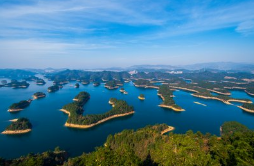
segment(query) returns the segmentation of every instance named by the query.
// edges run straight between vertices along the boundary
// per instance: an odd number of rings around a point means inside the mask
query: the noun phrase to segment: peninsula
[[[173,110],[176,111],[185,111],[184,109],[174,103],[176,102],[173,99],[173,94],[169,87],[170,86],[165,85],[161,85],[159,89],[158,94],[162,99],[163,101],[159,106],[164,108],[168,108]]]
[[[2,132],[2,134],[22,134],[30,132],[32,128],[32,124],[30,122],[27,118],[20,118],[16,121],[14,121],[7,127],[6,127],[5,131]]]
[[[61,110],[69,115],[66,123],[65,124],[66,127],[81,128],[86,129],[84,128],[89,128],[102,123],[111,119],[124,116],[130,115],[134,113],[133,108],[133,107],[128,105],[125,101],[122,100],[112,99],[108,102],[113,105],[113,108],[109,111],[103,114],[88,115],[82,116],[84,110],[83,109],[84,104],[89,100],[90,96],[90,94],[86,92],[79,92],[83,94],[76,95],[78,96],[74,97],[75,101],[64,106]]]
[[[20,111],[29,106],[32,101],[31,99],[27,100],[23,100],[18,103],[15,103],[10,106],[8,110],[8,112],[16,112]]]

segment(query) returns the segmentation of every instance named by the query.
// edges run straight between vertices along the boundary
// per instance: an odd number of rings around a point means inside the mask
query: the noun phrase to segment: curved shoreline
[[[24,110],[22,109],[8,109],[8,112],[18,112]]]
[[[161,135],[162,135],[166,133],[174,130],[175,128],[172,126],[168,126],[168,128],[162,131],[161,130]]]
[[[35,99],[43,98],[47,96],[46,95],[42,95],[38,96],[33,95],[32,97]]]
[[[245,91],[246,93],[252,96],[254,96],[254,94],[249,92],[246,90]]]
[[[243,110],[250,113],[254,113],[254,110],[248,109],[241,106],[236,106]]]
[[[110,90],[117,89],[119,88],[119,86],[115,86],[113,87],[107,86],[105,85],[104,87]]]
[[[65,125],[67,127],[75,128],[79,128],[83,129],[90,128],[97,125],[112,119],[119,117],[127,116],[135,113],[134,112],[134,111],[130,112],[127,113],[114,115],[107,118],[101,120],[95,123],[88,125],[84,125],[74,124],[66,122]]]
[[[248,101],[236,99],[231,99],[225,100],[215,97],[211,97],[194,94],[191,94],[191,95],[199,98],[208,99],[218,100],[226,104],[231,105],[233,104],[229,102],[231,101],[232,102],[248,103],[252,103],[252,101]]]
[[[146,98],[138,96],[138,99],[142,100],[146,100],[144,99]]]
[[[64,109],[61,109],[59,110],[65,113],[69,115],[67,116],[70,116],[70,112]]]
[[[228,92],[229,93],[225,93],[218,91],[210,89],[206,89],[211,92],[212,92],[223,95],[230,96],[232,94]]]
[[[0,133],[3,134],[12,134],[10,135],[15,134],[22,134],[27,133],[31,131],[31,129],[27,129],[23,130],[6,130]]]
[[[174,106],[163,105],[165,104],[161,104],[157,106],[159,106],[159,107],[172,109],[172,110],[180,112],[182,111],[186,111],[185,110],[181,108],[181,109],[173,107]]]

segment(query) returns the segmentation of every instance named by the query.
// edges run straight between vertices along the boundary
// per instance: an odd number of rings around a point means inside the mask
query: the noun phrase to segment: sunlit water
[[[151,125],[158,123],[164,123],[176,127],[175,133],[183,133],[188,130],[199,131],[203,133],[209,132],[213,134],[219,135],[219,127],[226,121],[237,121],[253,129],[254,127],[254,114],[247,113],[238,108],[234,105],[227,105],[219,101],[201,99],[191,96],[191,93],[180,91],[174,91],[176,103],[187,111],[181,112],[175,112],[171,110],[158,107],[162,100],[157,95],[157,90],[153,89],[135,88],[132,83],[125,83],[124,87],[129,95],[125,95],[116,90],[107,90],[102,83],[99,87],[95,87],[91,84],[87,85],[81,85],[78,90],[72,86],[75,82],[65,85],[64,88],[54,93],[47,93],[47,89],[48,86],[52,85],[52,81],[47,81],[47,85],[39,86],[31,81],[29,88],[25,89],[0,88],[0,131],[2,131],[11,123],[7,120],[23,117],[29,118],[33,126],[32,132],[22,135],[0,135],[0,156],[6,158],[13,158],[33,152],[35,153],[54,149],[57,146],[68,151],[71,156],[76,156],[85,152],[89,152],[93,151],[95,147],[103,145],[108,135],[117,133],[125,129],[137,129],[150,124]],[[107,103],[111,97],[126,100],[128,104],[134,106],[135,114],[130,116],[114,119],[97,126],[90,129],[73,129],[64,127],[64,124],[67,119],[67,115],[59,111],[64,105],[70,102],[81,91],[86,91],[90,93],[91,97],[84,107],[84,115],[89,114],[94,114],[103,113],[111,109],[111,106]],[[46,98],[33,101],[29,107],[18,113],[10,113],[6,111],[12,103],[31,98],[32,94],[39,91],[45,92],[47,94]],[[254,101],[254,98],[241,91],[232,91],[232,96],[236,98],[248,98]],[[142,101],[138,99],[139,94],[144,94],[146,99]],[[193,103],[199,102],[208,106],[207,107]]]

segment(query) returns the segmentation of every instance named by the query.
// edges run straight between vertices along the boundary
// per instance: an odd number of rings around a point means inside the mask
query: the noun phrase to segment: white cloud
[[[254,20],[251,20],[247,21],[240,23],[238,27],[237,26],[236,31],[245,35],[253,35],[254,33]]]

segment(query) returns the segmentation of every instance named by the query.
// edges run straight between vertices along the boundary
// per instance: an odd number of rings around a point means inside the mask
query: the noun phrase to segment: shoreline
[[[0,133],[3,134],[22,134],[27,133],[33,130],[30,129],[27,129],[23,130],[6,130]]]
[[[161,130],[161,135],[162,135],[166,133],[174,130],[175,128],[172,126],[168,126],[168,128],[162,131]]]
[[[212,92],[223,95],[230,96],[232,94],[228,92],[229,93],[225,93],[218,91],[210,89],[206,89],[211,92]]]
[[[8,112],[18,112],[24,110],[22,109],[8,109]]]
[[[218,100],[224,103],[229,105],[233,105],[233,104],[229,102],[233,102],[248,103],[252,103],[252,101],[248,101],[236,99],[231,99],[225,100],[215,97],[211,97],[194,94],[191,94],[192,96],[201,98],[205,99],[209,99]]]
[[[78,103],[79,100],[74,98],[73,101],[77,101]]]
[[[138,96],[138,99],[142,100],[146,100],[144,99],[146,98]]]
[[[64,109],[60,109],[60,111],[65,113],[69,115],[67,116],[70,116],[70,112]]]
[[[163,105],[165,104],[162,104],[158,105],[159,107],[172,109],[173,110],[179,112],[185,111],[185,110],[181,108],[181,109],[173,107],[174,106]]]
[[[250,113],[254,113],[254,110],[248,109],[241,106],[236,106],[239,108],[245,111]]]
[[[208,106],[199,102],[193,102],[196,104],[204,106]]]
[[[37,96],[33,95],[32,97],[35,99],[43,98],[47,96],[45,95]]]
[[[132,112],[130,112],[122,114],[118,114],[108,117],[97,122],[89,125],[84,125],[74,124],[66,122],[64,126],[74,128],[78,128],[85,129],[93,127],[97,125],[105,122],[112,119],[119,117],[127,116],[135,113],[134,112],[133,110]]]
[[[254,96],[254,94],[249,92],[246,90],[244,91],[249,95]]]
[[[110,90],[117,89],[119,88],[119,86],[115,86],[113,87],[107,86],[105,85],[104,87]]]

